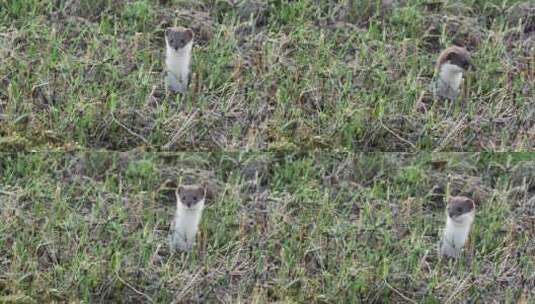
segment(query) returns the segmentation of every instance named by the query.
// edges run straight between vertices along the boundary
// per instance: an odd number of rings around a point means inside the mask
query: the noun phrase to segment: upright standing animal
[[[441,255],[454,258],[458,258],[468,238],[475,215],[475,205],[472,199],[461,196],[454,196],[449,199],[446,212],[447,216],[446,222],[446,226],[444,230],[442,242],[440,250]]]
[[[191,29],[180,27],[171,27],[166,29],[165,33],[166,47],[166,64],[167,76],[166,80],[168,88],[175,93],[184,93],[187,89],[189,78],[191,59],[193,40],[193,33]]]
[[[439,57],[436,66],[436,75],[435,79],[431,85],[431,89],[435,98],[454,100],[456,100],[460,92],[460,87],[462,80],[463,72],[467,70],[468,68],[473,67],[470,54],[465,48],[457,46],[451,46],[444,50]]]
[[[184,251],[190,251],[194,244],[195,244],[196,236],[204,207],[206,194],[204,187],[195,185],[186,185],[184,186],[180,186],[175,190],[176,198],[176,212],[171,227],[170,245],[172,249]]]

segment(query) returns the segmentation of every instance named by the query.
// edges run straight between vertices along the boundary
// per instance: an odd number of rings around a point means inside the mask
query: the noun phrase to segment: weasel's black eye
[[[197,201],[197,197],[195,195],[193,198],[194,201]]]
[[[186,201],[187,197],[186,196],[182,196],[181,199],[182,201]]]
[[[463,211],[462,207],[457,207],[457,211],[460,215]]]

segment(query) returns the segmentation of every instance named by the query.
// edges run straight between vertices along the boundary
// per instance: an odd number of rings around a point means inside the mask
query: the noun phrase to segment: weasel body
[[[462,80],[463,72],[472,66],[470,54],[465,48],[457,46],[453,46],[444,50],[440,55],[437,61],[436,70],[437,76],[432,85],[432,90],[435,97],[445,99],[456,100],[460,92],[460,87]]]
[[[475,215],[475,204],[471,199],[460,196],[458,197],[451,197],[448,203],[447,210],[447,218],[440,250],[441,255],[449,257],[458,258],[468,238]]]
[[[168,88],[175,93],[184,93],[187,88],[190,70],[191,57],[193,40],[193,32],[189,29],[181,27],[173,27],[171,28],[167,28],[165,32],[166,48],[166,64],[167,76],[166,80]]]
[[[176,195],[177,203],[175,215],[171,227],[171,235],[170,244],[172,248],[183,251],[190,251],[194,244],[195,244],[196,236],[204,207],[206,192],[204,188],[192,185],[190,186],[179,186],[176,191]]]

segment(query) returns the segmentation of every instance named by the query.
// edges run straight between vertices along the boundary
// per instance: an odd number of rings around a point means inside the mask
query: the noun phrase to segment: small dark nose
[[[192,204],[191,203],[187,203],[188,208],[190,208]]]

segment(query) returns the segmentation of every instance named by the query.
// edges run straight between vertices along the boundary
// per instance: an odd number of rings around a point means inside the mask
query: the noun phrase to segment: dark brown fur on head
[[[182,48],[188,44],[193,38],[193,34],[192,30],[187,28],[181,27],[170,27],[165,30],[166,39],[168,43],[173,49],[178,50]]]
[[[177,188],[175,193],[178,201],[189,208],[193,207],[199,202],[205,198],[206,192],[204,187],[195,185],[182,185]]]
[[[440,55],[437,63],[436,68],[437,72],[440,71],[440,67],[445,63],[449,61],[452,64],[459,66],[465,70],[471,67],[474,68],[471,62],[471,58],[470,54],[464,47],[456,46],[451,46],[443,51]]]
[[[454,196],[449,199],[449,200],[447,208],[448,216],[452,218],[455,218],[464,214],[467,213],[474,211],[475,207],[473,200],[463,196]]]

